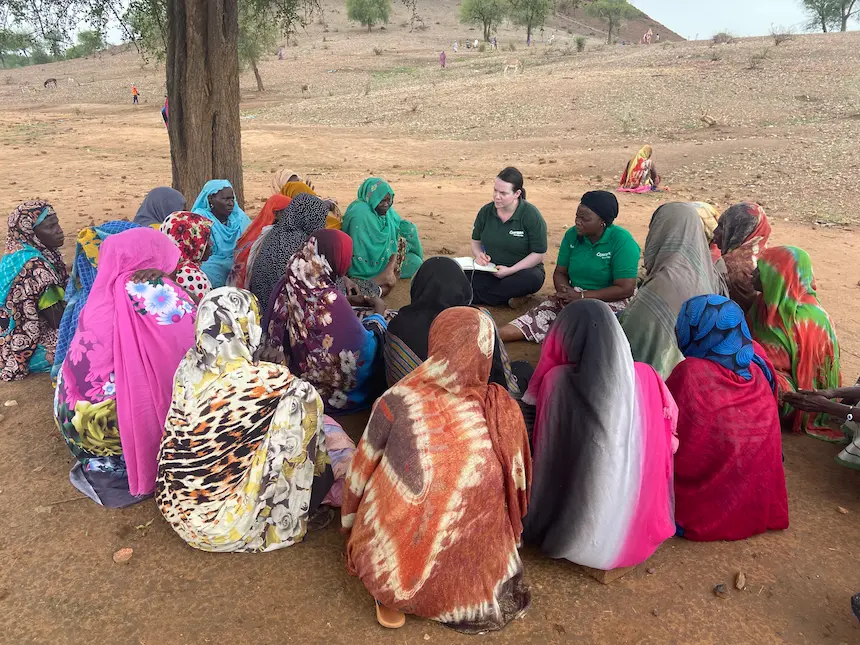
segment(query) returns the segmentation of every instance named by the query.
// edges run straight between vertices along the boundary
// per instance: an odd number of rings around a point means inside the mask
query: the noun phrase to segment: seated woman
[[[745,313],[749,311],[758,296],[752,284],[752,275],[757,266],[758,258],[767,245],[771,232],[771,228],[763,208],[756,203],[744,202],[733,206],[724,212],[714,233],[714,241],[718,246],[726,266],[730,298],[740,305]]]
[[[180,251],[180,258],[175,271],[170,277],[197,302],[211,289],[212,285],[201,266],[211,254],[211,242],[212,221],[200,215],[185,211],[179,211],[172,214],[162,223],[160,230],[176,243]]]
[[[736,303],[722,296],[702,295],[689,300],[682,306],[676,326],[678,344],[686,359],[676,367],[666,383],[678,406],[679,413],[678,430],[679,448],[675,458],[675,519],[682,537],[698,541],[742,540],[769,530],[788,529],[789,518],[774,370],[763,349],[753,341],[741,310]]]
[[[170,187],[163,186],[152,189],[145,197],[134,218],[134,223],[140,226],[146,226],[157,228],[172,212],[186,210],[186,199],[180,192]]]
[[[400,310],[389,323],[385,339],[384,355],[387,383],[390,388],[427,360],[430,328],[433,322],[442,311],[455,306],[468,306],[472,300],[472,289],[460,265],[449,257],[434,257],[424,261],[411,282],[411,303]],[[519,396],[520,392],[512,373],[508,355],[497,334],[489,383],[497,383],[508,389],[512,396]]]
[[[675,534],[672,500],[672,456],[676,448],[677,407],[659,375],[648,365],[634,362],[627,340],[612,310],[602,301],[589,299],[573,303],[562,310],[543,344],[540,359],[523,401],[536,407],[536,423],[533,434],[534,473],[529,512],[525,519],[524,540],[539,546],[545,554],[604,571],[636,565],[648,559],[663,541]]]
[[[787,392],[783,398],[785,403],[792,406],[795,410],[820,415],[825,414],[834,419],[845,420],[843,431],[849,443],[836,458],[838,463],[855,470],[860,470],[860,405],[860,379],[854,387],[817,390],[800,390],[796,392]],[[830,399],[843,399],[838,403]]]
[[[209,278],[214,288],[224,286],[233,264],[234,253],[239,239],[251,221],[236,202],[233,188],[228,180],[211,180],[204,185],[191,211],[210,219],[213,223],[211,239],[211,256],[201,267]]]
[[[780,401],[787,394],[795,391],[840,388],[841,382],[839,345],[831,320],[818,299],[811,261],[808,253],[796,247],[781,246],[766,249],[762,252],[753,275],[753,286],[760,294],[749,313],[753,336],[763,347],[776,370],[776,378]],[[796,410],[784,401],[779,412],[784,428],[795,433],[805,433],[820,439],[843,443],[845,435],[826,414],[810,414]]]
[[[575,227],[568,229],[561,243],[557,264],[553,274],[553,281],[556,291],[555,295],[501,329],[500,334],[503,342],[515,342],[523,339],[539,343],[543,342],[550,327],[563,307],[572,302],[584,299],[604,300],[617,315],[624,310],[635,292],[640,254],[640,248],[630,233],[625,229],[613,224],[619,210],[617,198],[608,191],[592,191],[584,194],[576,213]]]
[[[304,183],[311,191],[315,190],[313,184],[306,178],[300,177],[294,170],[287,168],[281,168],[273,174],[271,184],[272,194],[281,194],[284,187],[289,183]]]
[[[314,516],[328,513],[321,505],[334,481],[324,430],[323,407],[319,395],[310,384],[294,377],[285,366],[255,360],[262,333],[256,299],[248,292],[226,286],[210,292],[201,302],[197,313],[196,343],[181,361],[173,382],[173,395],[159,454],[156,502],[166,520],[190,546],[209,552],[252,552],[271,551],[301,542]]]
[[[328,205],[318,198],[307,194],[300,194],[294,198],[263,239],[251,268],[250,289],[258,299],[264,311],[268,308],[270,297],[274,288],[283,277],[291,259],[306,243],[313,234],[325,228],[326,218],[329,211]]]
[[[543,285],[545,278],[543,262],[547,247],[546,224],[539,210],[527,201],[522,175],[516,168],[508,167],[499,172],[494,184],[493,201],[480,209],[474,224],[472,235],[472,249],[474,260],[478,265],[486,266],[492,262],[497,266],[494,272],[478,271],[468,272],[474,295],[473,304],[492,306],[509,305],[513,307],[518,306],[513,300],[536,293]]]
[[[59,328],[57,346],[51,371],[52,379],[56,380],[76,330],[80,313],[88,299],[97,274],[100,247],[102,242],[110,236],[134,228],[138,228],[137,224],[130,222],[117,220],[82,229],[78,235],[71,274],[65,294],[66,305]]]
[[[77,462],[69,476],[74,486],[97,503],[109,507],[122,507],[138,502],[155,490],[158,449],[171,397],[174,373],[186,352],[194,343],[194,321],[196,309],[190,296],[173,281],[159,276],[173,273],[180,259],[179,249],[166,235],[147,227],[130,230],[110,236],[101,246],[98,273],[89,298],[80,314],[78,326],[58,378],[54,406],[55,421]]]
[[[388,627],[403,625],[402,611],[435,620],[460,632],[475,633],[500,629],[526,611],[531,595],[523,580],[523,566],[517,549],[527,508],[531,475],[531,461],[524,421],[516,403],[500,385],[487,384],[493,351],[493,324],[479,310],[455,306],[438,315],[430,329],[428,361],[385,393],[374,408],[353,460],[341,512],[343,528],[347,531],[347,569],[359,578],[377,602],[377,618]]]
[[[353,239],[354,253],[348,273],[351,279],[374,280],[382,287],[382,296],[386,295],[394,285],[398,277],[411,279],[423,260],[423,253],[416,226],[400,217],[393,207],[395,194],[391,186],[380,178],[369,178],[363,182],[358,191],[357,199],[349,205],[343,219],[343,231]]]
[[[727,295],[727,287],[723,278],[712,261],[697,210],[697,203],[669,203],[658,208],[651,220],[644,251],[644,259],[647,277],[621,317],[621,324],[629,340],[634,360],[648,364],[655,368],[662,378],[667,378],[674,368],[683,358],[676,341],[675,324],[682,304],[693,296],[712,294]]]
[[[51,371],[58,340],[58,330],[64,311],[63,295],[68,273],[59,250],[64,242],[64,234],[54,209],[45,200],[23,202],[9,215],[6,245],[0,268],[0,361],[0,378],[4,381],[23,380],[30,372],[43,373]]]
[[[282,217],[291,202],[291,198],[276,193],[268,199],[257,216],[253,220],[237,242],[233,266],[227,280],[229,285],[245,289],[250,289],[250,281],[248,277],[251,273],[250,269],[254,264],[249,260],[254,248],[260,249],[256,242],[264,238],[271,230],[275,222]]]
[[[336,287],[336,280],[347,271],[352,255],[352,242],[348,235],[340,231],[326,229],[316,232],[290,260],[283,278],[272,291],[263,327],[267,334],[267,345],[288,355],[290,371],[309,382],[319,391],[327,410],[333,413],[349,413],[369,407],[384,387],[384,369],[382,351],[386,324],[382,314],[385,310],[384,302],[377,298],[373,302],[375,312],[360,321],[347,299]]]
[[[645,145],[640,150],[629,162],[622,174],[619,186],[619,192],[629,192],[640,193],[659,189],[661,179],[656,170],[656,166],[651,158],[653,151],[651,145]]]

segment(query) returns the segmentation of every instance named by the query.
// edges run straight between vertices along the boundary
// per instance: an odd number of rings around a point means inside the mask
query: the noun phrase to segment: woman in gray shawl
[[[153,189],[146,195],[133,220],[137,225],[157,228],[171,213],[178,211],[186,210],[186,199],[180,192],[170,187],[162,186]]]

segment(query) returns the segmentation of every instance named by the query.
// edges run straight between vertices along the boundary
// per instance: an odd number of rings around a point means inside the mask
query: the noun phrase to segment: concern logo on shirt
[[[611,259],[613,253],[609,252],[598,252],[597,254],[596,252],[596,257],[600,259]]]
[[[511,230],[510,232],[509,230],[509,235],[520,238],[524,237],[524,231],[520,230]]]

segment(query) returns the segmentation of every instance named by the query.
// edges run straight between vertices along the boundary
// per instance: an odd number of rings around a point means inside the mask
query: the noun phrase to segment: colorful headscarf
[[[619,190],[624,191],[635,191],[638,189],[652,189],[655,187],[651,175],[652,164],[651,157],[653,152],[652,146],[646,144],[639,151],[629,162],[622,175],[619,186]]]
[[[712,294],[697,296],[688,300],[682,305],[676,326],[676,333],[679,347],[684,356],[710,360],[726,368],[747,380],[751,379],[750,365],[754,363],[762,369],[774,392],[776,388],[774,377],[764,359],[755,353],[754,343],[742,311],[736,303],[723,296]]]
[[[180,251],[180,260],[177,266],[176,277],[176,282],[188,292],[199,298],[205,295],[211,288],[211,282],[200,267],[211,239],[212,221],[201,215],[185,211],[179,211],[170,215],[161,225],[160,230],[176,243]]]
[[[839,345],[832,322],[817,297],[811,259],[805,251],[796,247],[782,246],[765,249],[758,261],[763,292],[750,310],[753,336],[765,349],[777,372],[777,383],[780,394],[801,390],[833,389],[841,386],[840,359]],[[832,427],[828,415],[814,415],[798,411],[785,404],[781,408],[781,417],[791,419],[793,432],[803,432],[829,441],[842,441],[845,433]]]
[[[38,200],[21,203],[9,216],[5,253],[0,264],[0,379],[7,381],[24,379],[30,371],[29,364],[40,345],[53,353],[57,340],[57,332],[40,319],[38,313],[38,300],[45,291],[52,287],[61,289],[66,285],[68,274],[59,249],[47,248],[35,234],[35,222],[55,213],[49,202]],[[47,371],[53,360],[52,354],[44,356],[38,367],[40,371]]]
[[[731,298],[740,305],[745,312],[750,310],[758,295],[752,284],[752,275],[757,265],[758,258],[767,245],[771,232],[769,221],[762,207],[755,203],[745,202],[730,207],[720,218],[719,225],[714,238],[720,242],[721,253],[726,265]]]
[[[293,198],[280,219],[274,223],[262,242],[260,249],[251,268],[251,291],[256,295],[265,311],[268,307],[268,303],[274,287],[283,277],[289,260],[308,240],[312,234],[325,228],[326,218],[329,211],[328,205],[318,198],[308,194],[300,194]]]
[[[186,208],[186,199],[180,192],[170,187],[163,186],[152,189],[145,197],[134,218],[134,222],[141,226],[149,226],[157,228],[171,213],[182,210]]]
[[[212,255],[202,266],[203,271],[207,274],[214,288],[220,287],[226,284],[227,277],[233,265],[234,254],[238,240],[250,224],[250,220],[236,201],[225,225],[213,214],[209,201],[209,197],[225,188],[233,188],[228,180],[211,180],[206,183],[195,201],[192,211],[209,219],[213,222],[212,235]]]
[[[313,184],[309,181],[301,178],[294,170],[287,168],[281,168],[273,174],[271,185],[272,189],[272,193],[281,193],[283,187],[289,182],[292,177],[297,177],[297,181],[305,183],[313,191]]]
[[[68,348],[77,329],[80,313],[88,299],[97,274],[100,245],[107,237],[140,226],[136,223],[118,220],[82,229],[78,235],[71,274],[65,294],[66,306],[58,332],[58,339],[53,368],[51,372],[52,378],[56,379],[66,355]]]
[[[307,194],[317,197],[317,193],[305,183],[300,181],[293,181],[285,184],[280,191],[281,195],[291,198],[294,198],[301,194]]]
[[[276,220],[276,213],[282,211],[288,207],[292,199],[278,193],[270,197],[237,242],[234,264],[228,279],[230,285],[245,289],[249,287],[247,283],[247,277],[249,273],[249,258],[252,246],[258,240],[265,230],[269,231]]]

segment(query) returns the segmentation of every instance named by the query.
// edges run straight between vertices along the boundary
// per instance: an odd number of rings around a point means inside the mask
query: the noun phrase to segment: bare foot
[[[508,324],[499,329],[499,336],[503,343],[508,343],[517,342],[525,340],[525,336],[521,330],[512,324]]]

